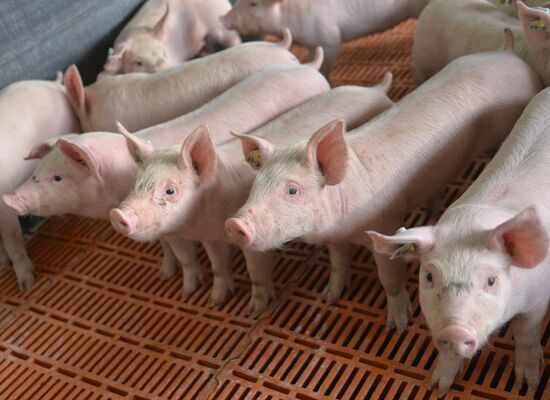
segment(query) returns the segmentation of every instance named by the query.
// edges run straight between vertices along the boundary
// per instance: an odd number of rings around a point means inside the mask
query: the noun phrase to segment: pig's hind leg
[[[329,305],[339,300],[345,288],[350,286],[350,267],[352,259],[353,245],[350,243],[341,242],[343,243],[333,243],[328,245],[331,267],[330,275],[328,284],[324,289],[322,295],[323,300]]]
[[[229,244],[222,242],[217,242],[205,241],[203,244],[210,259],[213,275],[213,286],[210,298],[208,303],[209,307],[222,307],[234,292],[234,284],[231,266],[231,262],[232,250]]]
[[[515,374],[517,384],[521,386],[525,380],[530,389],[536,389],[540,376],[540,368],[543,358],[543,354],[540,342],[541,328],[541,323],[544,318],[548,304],[544,304],[530,310],[528,313],[517,315],[512,321],[511,326],[515,342]]]
[[[27,254],[20,224],[17,216],[13,211],[4,209],[0,209],[0,235],[2,238],[5,251],[12,263],[20,290],[27,290],[33,285],[35,278],[36,272],[32,263]]]

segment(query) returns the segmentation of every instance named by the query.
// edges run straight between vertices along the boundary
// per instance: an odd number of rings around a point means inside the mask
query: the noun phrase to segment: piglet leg
[[[525,380],[530,388],[535,390],[540,378],[540,366],[543,359],[543,354],[540,343],[541,323],[545,315],[545,313],[548,305],[544,304],[528,311],[528,313],[517,315],[513,320],[511,326],[515,342],[515,368],[516,382],[521,386]]]
[[[438,385],[440,398],[446,394],[454,381],[455,377],[460,369],[461,368],[463,359],[459,356],[449,352],[440,353],[436,365],[430,380],[430,389]]]
[[[0,232],[7,255],[11,259],[17,279],[20,290],[27,290],[33,285],[35,278],[36,272],[32,263],[27,254],[24,243],[21,229],[17,215],[9,210],[2,210],[0,213]]]
[[[220,307],[224,305],[229,298],[230,295],[234,293],[234,282],[231,267],[231,262],[232,250],[229,244],[222,242],[205,241],[203,244],[209,257],[211,263],[213,274],[213,289],[208,303],[209,307]]]
[[[409,295],[406,289],[407,271],[405,263],[400,260],[396,260],[392,261],[385,255],[373,253],[377,267],[379,278],[385,290],[387,301],[388,311],[386,329],[389,330],[396,328],[399,333],[403,332],[407,327],[408,319],[408,315],[411,311],[411,304]]]
[[[323,292],[322,297],[325,302],[330,305],[339,300],[345,288],[350,286],[350,267],[353,248],[353,244],[343,242],[341,243],[334,243],[328,245],[331,267],[329,281]]]
[[[249,312],[252,317],[257,318],[267,307],[271,299],[274,298],[275,292],[272,275],[274,264],[272,254],[255,252],[245,248],[243,250],[246,260],[247,268],[250,278],[252,287],[251,290],[251,298],[249,304]]]
[[[162,280],[167,280],[181,273],[174,253],[165,239],[160,239],[159,241],[162,248],[163,256],[162,263],[160,267],[159,274],[159,278]]]
[[[164,237],[175,257],[181,266],[183,275],[183,296],[185,297],[194,293],[203,282],[203,276],[202,267],[198,259],[197,252],[197,247],[196,243],[174,236],[167,236]]]
[[[0,271],[11,264],[11,261],[8,256],[5,250],[2,240],[0,236]]]

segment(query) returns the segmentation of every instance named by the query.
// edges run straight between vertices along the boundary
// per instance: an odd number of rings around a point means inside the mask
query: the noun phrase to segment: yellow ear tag
[[[390,259],[391,260],[397,259],[398,258],[402,258],[409,255],[414,254],[416,251],[416,247],[413,243],[409,243],[399,247],[396,251],[391,254]]]
[[[531,30],[543,32],[546,31],[545,22],[541,19],[539,19],[539,20],[531,22],[529,25],[529,29]]]
[[[247,153],[246,160],[248,163],[252,165],[255,169],[259,169],[261,167],[262,155],[260,151],[261,150],[252,150]]]
[[[402,258],[412,253],[416,252],[416,247],[413,243],[409,243],[401,246],[395,251],[392,253],[389,259],[394,260],[398,258]],[[407,229],[404,227],[400,227],[396,232],[396,234],[404,233]]]

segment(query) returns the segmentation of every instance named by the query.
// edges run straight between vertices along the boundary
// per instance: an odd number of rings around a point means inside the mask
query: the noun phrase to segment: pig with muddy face
[[[242,157],[240,141],[233,141],[218,147],[214,147],[207,128],[202,127],[186,139],[182,146],[150,157],[139,173],[131,195],[118,208],[111,211],[111,219],[114,227],[122,233],[139,240],[150,240],[161,234],[174,233],[189,240],[201,240],[209,256],[214,274],[211,305],[222,305],[233,289],[231,270],[230,242],[223,223],[245,200],[254,176],[254,169],[261,165],[262,159],[255,156],[262,145],[262,137],[268,137],[279,144],[289,144],[307,137],[309,129],[319,127],[334,117],[344,117],[351,126],[357,126],[387,108],[392,102],[385,96],[392,78],[390,73],[381,85],[375,88],[339,87],[317,97],[297,107],[254,132],[258,136],[251,140],[247,155],[248,165]],[[271,271],[273,264],[273,255],[243,248],[252,285],[250,308],[254,315],[262,313],[274,292]],[[147,147],[144,143],[134,143],[137,148]],[[249,136],[240,134],[243,139]]]
[[[130,190],[141,159],[134,150],[128,151],[126,140],[122,135],[105,132],[94,132],[80,135],[74,135],[37,144],[30,156],[37,158],[42,157],[32,177],[16,189],[14,193],[6,197],[8,203],[20,214],[32,214],[46,216],[70,213],[106,220],[110,209],[117,206],[127,195]],[[226,142],[232,138],[230,131],[235,130],[246,133],[261,126],[272,119],[314,96],[329,90],[329,84],[317,70],[322,62],[322,51],[312,63],[304,65],[281,64],[268,66],[239,83],[213,100],[194,111],[169,122],[139,131],[134,136],[145,144],[144,148],[167,148],[185,138],[199,125],[207,120],[215,133],[212,138],[216,144]],[[188,295],[198,287],[201,275],[201,268],[194,254],[194,249],[176,238],[165,237],[161,243],[168,242],[163,248],[164,255],[160,278],[168,278],[175,273],[175,262],[168,247],[172,249],[183,268],[184,280],[184,294]]]
[[[265,164],[257,175],[248,199],[236,215],[225,223],[235,241],[258,251],[277,247],[290,240],[299,239],[309,243],[328,244],[331,262],[331,276],[323,295],[329,303],[338,300],[350,280],[350,242],[372,247],[370,241],[363,233],[366,228],[393,231],[401,224],[407,212],[436,196],[444,185],[456,176],[473,156],[498,146],[508,133],[528,102],[541,88],[540,80],[528,65],[509,50],[476,54],[460,58],[374,120],[345,135],[343,123],[334,122],[317,131],[307,143],[301,143],[286,148],[264,145],[261,156]],[[387,294],[388,310],[387,329],[396,326],[401,332],[407,326],[409,297],[405,287],[406,273],[402,263],[375,255],[379,276]],[[502,81],[512,85],[503,87]]]
[[[116,121],[119,121],[131,131],[143,129],[178,117],[200,107],[244,79],[268,65],[277,64],[299,64],[298,60],[288,49],[292,41],[291,34],[287,30],[281,43],[251,42],[235,46],[207,57],[189,61],[172,69],[153,74],[138,73],[114,76],[99,80],[90,86],[84,87],[76,66],[71,66],[65,74],[65,84],[68,99],[79,118],[84,131],[117,131]]]
[[[461,56],[478,52],[490,51],[502,45],[502,29],[511,29],[516,42],[514,52],[527,62],[540,76],[547,87],[550,83],[549,33],[550,25],[550,14],[547,10],[527,6],[521,1],[517,2],[520,19],[508,15],[486,0],[464,0],[460,1],[444,0],[435,0],[427,6],[418,20],[412,56],[413,77],[416,83],[420,84],[440,70],[451,61]]]
[[[230,3],[226,0],[149,0],[123,29],[117,38],[104,67],[104,74],[114,74],[136,72],[156,72],[173,67],[193,57],[199,53],[206,43],[208,37],[228,48],[241,42],[237,32],[227,30],[219,21],[219,17],[231,9]]]
[[[339,51],[342,43],[355,39],[363,35],[383,31],[408,18],[417,17],[428,2],[427,0],[371,0],[367,1],[361,0],[239,0],[230,12],[221,19],[228,29],[234,29],[244,34],[260,34],[264,33],[281,34],[284,28],[289,28],[296,40],[312,50],[319,46],[323,47],[326,56],[322,71],[325,75],[329,73]]]
[[[436,225],[401,230],[392,237],[370,232],[375,250],[384,254],[421,260],[419,291],[421,306],[440,354],[431,381],[432,385],[438,384],[442,394],[448,390],[460,368],[463,359],[472,357],[484,344],[491,333],[510,320],[516,346],[515,376],[519,385],[525,380],[531,389],[535,388],[539,379],[542,350],[540,344],[541,326],[549,301],[550,261],[548,256],[550,217],[550,190],[547,167],[550,163],[550,90],[546,89],[533,99],[495,157],[460,199],[448,208]]]

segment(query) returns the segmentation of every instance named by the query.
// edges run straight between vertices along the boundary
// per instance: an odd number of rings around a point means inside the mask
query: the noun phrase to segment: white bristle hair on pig
[[[259,150],[264,164],[255,177],[249,197],[234,216],[226,222],[236,243],[255,251],[268,251],[292,240],[328,246],[331,265],[330,279],[321,296],[330,304],[339,300],[352,278],[350,266],[354,243],[372,249],[372,242],[363,232],[368,229],[393,233],[401,225],[407,213],[438,196],[446,183],[450,181],[476,156],[498,147],[512,128],[531,98],[541,89],[540,79],[527,64],[513,53],[513,41],[509,32],[505,50],[469,55],[455,60],[432,78],[376,118],[347,134],[342,121],[334,121],[317,130],[312,129],[309,141],[286,146],[275,145],[264,139]],[[407,328],[410,300],[406,287],[407,275],[405,267],[400,260],[390,260],[385,256],[375,253],[378,274],[386,294],[388,312],[386,328],[401,331]]]
[[[79,118],[84,132],[103,131],[113,132],[117,130],[116,121],[120,121],[129,131],[136,131],[171,120],[196,109],[218,96],[239,82],[268,65],[277,64],[299,64],[298,59],[288,50],[292,42],[292,36],[287,29],[281,42],[275,43],[263,41],[244,43],[205,57],[189,61],[173,68],[152,74],[136,73],[106,77],[97,81],[91,85],[85,87],[76,66],[69,67],[64,76],[68,100]]]
[[[213,131],[212,140],[216,143],[223,143],[232,139],[231,130],[250,132],[305,101],[330,89],[328,82],[318,71],[322,58],[322,49],[316,58],[309,64],[281,64],[269,65],[237,84],[219,96],[192,112],[165,123],[139,131],[132,135],[133,141],[141,143],[142,155],[128,147],[126,138],[120,134],[108,132],[92,132],[36,143],[27,158],[41,158],[32,176],[19,186],[10,188],[11,194],[6,194],[5,200],[8,205],[20,214],[32,214],[42,216],[66,214],[80,215],[100,219],[109,219],[109,209],[117,206],[129,193],[136,173],[145,156],[153,152],[153,146],[158,149],[166,148],[182,141],[199,125],[207,121]],[[201,267],[193,244],[179,238],[167,235],[160,239],[163,250],[163,259],[160,269],[160,278],[166,279],[183,270],[183,296],[190,295],[198,288],[202,280]],[[131,136],[122,124],[118,126],[125,136]]]
[[[137,72],[153,73],[174,67],[192,58],[201,52],[210,39],[226,48],[239,44],[241,40],[238,34],[225,28],[219,18],[231,10],[231,5],[228,0],[148,0],[122,30],[117,37],[104,66],[104,71],[101,76]]]
[[[471,358],[481,349],[493,332],[509,321],[515,342],[515,374],[517,384],[522,385],[524,381],[534,390],[540,378],[540,365],[543,354],[540,342],[541,327],[550,299],[550,260],[548,256],[550,219],[550,182],[547,177],[550,159],[550,89],[545,89],[533,99],[496,155],[479,177],[460,198],[449,207],[435,225],[402,229],[392,237],[369,231],[376,253],[420,261],[419,284],[420,305],[440,354],[431,379],[431,385],[438,385],[441,394],[445,394],[453,382],[465,358]]]
[[[221,18],[224,25],[229,29],[234,29],[243,34],[274,34],[279,35],[288,27],[297,41],[309,48],[312,53],[317,46],[323,47],[325,58],[321,71],[328,76],[342,44],[343,43],[371,33],[381,32],[409,18],[416,18],[429,1],[427,0],[305,0],[238,0],[231,11]]]
[[[80,132],[78,121],[65,97],[64,88],[58,75],[56,82],[38,80],[22,81],[9,85],[0,92],[0,147],[4,150],[0,159],[0,195],[10,193],[31,175],[36,163],[25,159],[29,149],[37,143],[47,140],[56,140],[60,135]],[[0,200],[0,269],[12,265],[16,275],[19,288],[23,290],[29,289],[34,283],[36,271],[26,251],[21,228],[16,212],[4,202]],[[41,147],[37,147],[34,152],[41,153],[45,149]]]
[[[118,231],[136,240],[152,240],[163,234],[171,234],[190,240],[201,240],[210,259],[214,276],[209,305],[219,307],[225,303],[233,291],[234,285],[231,269],[231,238],[225,222],[245,200],[255,175],[255,170],[263,163],[256,146],[261,146],[262,137],[283,145],[305,140],[311,129],[316,129],[334,118],[344,118],[352,127],[362,123],[388,108],[392,103],[387,94],[391,80],[391,74],[387,74],[381,85],[371,88],[343,86],[326,92],[293,109],[253,132],[254,136],[239,134],[240,141],[232,141],[216,147],[212,140],[213,130],[205,126],[199,127],[179,146],[149,155],[138,173],[131,193],[116,209],[111,210],[111,222]],[[245,256],[246,265],[252,284],[249,312],[254,316],[258,316],[265,310],[275,293],[272,276],[274,260],[273,254],[242,248]],[[240,142],[250,137],[250,145],[244,153]]]

